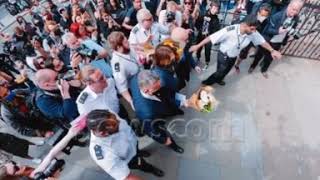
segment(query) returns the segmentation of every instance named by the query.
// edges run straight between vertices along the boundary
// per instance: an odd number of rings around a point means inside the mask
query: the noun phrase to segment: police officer
[[[106,110],[95,110],[90,112],[87,116],[87,127],[91,130],[91,134],[89,150],[92,158],[99,166],[116,180],[133,179],[141,179],[139,176],[133,175],[130,169],[137,169],[141,170],[145,172],[151,173],[157,176],[161,177],[165,174],[161,170],[146,162],[141,156],[137,154],[137,138],[132,130],[128,125],[125,120],[121,119],[114,114]]]
[[[251,41],[255,46],[259,45],[270,52],[273,58],[277,59],[281,59],[281,53],[273,49],[256,30],[257,26],[259,26],[259,22],[255,16],[248,15],[242,23],[226,27],[211,35],[206,38],[198,44],[191,47],[189,51],[194,52],[198,50],[198,49],[211,41],[213,45],[214,44],[220,43],[220,46],[217,59],[217,71],[207,78],[202,84],[207,85],[211,85],[217,83],[220,85],[225,85],[224,78],[229,72],[232,68],[235,63],[237,57],[240,53],[242,49],[249,45]]]
[[[128,80],[132,77],[139,72],[140,65],[139,64],[136,57],[135,53],[132,51],[130,51],[129,43],[127,39],[123,33],[115,31],[110,34],[108,38],[109,43],[111,47],[114,51],[113,52],[111,61],[111,65],[113,72],[113,76],[115,80],[116,86],[119,93],[129,102],[133,109],[134,109],[131,96],[128,89]]]
[[[169,35],[169,28],[166,27],[159,24],[154,23],[152,14],[146,9],[142,9],[138,11],[137,16],[138,24],[132,29],[130,33],[129,40],[130,45],[142,45],[146,43],[150,43],[153,47],[157,46],[160,42],[162,33],[164,36],[165,34]]]
[[[90,112],[91,110],[100,109],[104,109],[109,110],[118,114],[122,117],[126,119],[126,113],[120,111],[120,107],[119,98],[118,98],[114,80],[111,78],[106,79],[102,72],[98,69],[88,65],[82,68],[81,74],[83,82],[87,85],[85,89],[81,92],[76,101],[79,113],[82,114]]]

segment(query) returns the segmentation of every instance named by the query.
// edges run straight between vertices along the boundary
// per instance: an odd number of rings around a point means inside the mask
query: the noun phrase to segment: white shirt
[[[109,136],[105,137],[98,137],[91,133],[90,144],[89,148],[90,154],[92,158],[101,168],[115,179],[118,180],[123,180],[129,175],[130,171],[128,164],[131,160],[137,153],[137,138],[133,131],[128,125],[125,120],[118,118],[120,122],[119,127],[119,132]],[[98,156],[96,152],[95,147],[101,150],[101,156],[98,151]]]
[[[225,54],[226,54],[230,57],[233,58],[237,57],[240,53],[242,49],[246,47],[251,43],[252,41],[255,46],[260,45],[266,42],[265,40],[259,32],[255,32],[249,35],[245,34],[241,35],[240,32],[240,24],[236,24],[238,25],[234,25],[226,27],[222,29],[217,32],[210,35],[210,39],[213,45],[214,44],[220,43],[220,51]]]
[[[118,114],[120,109],[119,104],[119,100],[118,98],[114,80],[112,78],[108,78],[110,79],[107,79],[107,86],[104,90],[103,93],[97,94],[91,90],[89,86],[86,87],[80,94],[77,99],[76,103],[80,114],[88,113],[93,110],[100,109],[106,109]],[[87,97],[84,99],[83,97],[85,92],[86,94],[87,92]]]
[[[111,64],[114,79],[119,93],[122,93],[128,90],[128,80],[132,77],[139,72],[139,65],[136,59],[137,59],[133,52],[130,52],[130,54],[124,54],[114,51],[112,55]]]
[[[149,31],[144,28],[138,23],[139,24],[135,25],[133,29],[131,30],[130,35],[128,40],[130,44],[132,44],[145,43],[148,38],[149,35],[152,35],[153,37],[151,44],[154,48],[155,47],[161,42],[161,35],[164,34],[168,34],[169,36],[169,28],[168,28],[157,23],[153,23]]]

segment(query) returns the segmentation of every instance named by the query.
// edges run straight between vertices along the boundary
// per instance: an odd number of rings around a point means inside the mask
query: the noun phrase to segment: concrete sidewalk
[[[318,133],[320,111],[318,110],[320,103],[320,80],[320,62],[286,57],[281,61],[275,62],[271,68],[268,79],[264,79],[257,69],[252,75],[248,75],[247,71],[250,60],[245,61],[241,66],[242,73],[238,76],[232,71],[226,78],[226,87],[216,86],[215,95],[221,103],[217,111],[209,114],[198,113],[191,110],[185,111],[184,122],[174,127],[176,134],[183,136],[181,132],[187,132],[184,137],[178,139],[185,149],[184,155],[178,155],[164,147],[154,143],[146,148],[154,155],[146,160],[164,170],[167,175],[163,178],[158,178],[154,176],[135,171],[133,171],[148,180],[194,180],[198,179],[207,180],[318,180],[320,163],[320,152],[319,147],[320,137]],[[61,180],[112,179],[91,161],[87,148],[79,148],[74,150],[70,157],[65,157],[67,165],[61,176]],[[200,82],[199,78],[203,79],[215,69],[215,63],[213,63],[207,72],[200,76],[193,75],[188,88],[184,92],[189,95],[198,87]]]

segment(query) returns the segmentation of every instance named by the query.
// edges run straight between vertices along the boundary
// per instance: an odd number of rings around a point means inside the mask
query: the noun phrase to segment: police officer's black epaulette
[[[120,72],[120,65],[118,61],[117,64],[116,62],[114,68],[115,72]]]
[[[236,30],[234,29],[237,28],[233,25],[230,26],[225,29],[228,31]]]
[[[83,92],[79,98],[79,103],[84,104],[86,100],[87,99],[89,94],[86,92],[84,92],[84,94]]]
[[[101,146],[97,145],[95,145],[94,148],[94,150],[97,160],[101,160],[105,158],[104,157],[103,155]]]
[[[132,30],[132,31],[135,35],[139,30],[138,26],[135,26]]]

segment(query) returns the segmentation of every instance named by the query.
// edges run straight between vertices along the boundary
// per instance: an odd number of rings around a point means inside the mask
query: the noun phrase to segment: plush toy
[[[188,101],[189,107],[191,107],[198,111],[207,113],[211,112],[215,110],[218,104],[218,102],[213,95],[214,89],[210,86],[204,86],[202,87],[201,87],[192,95]]]

